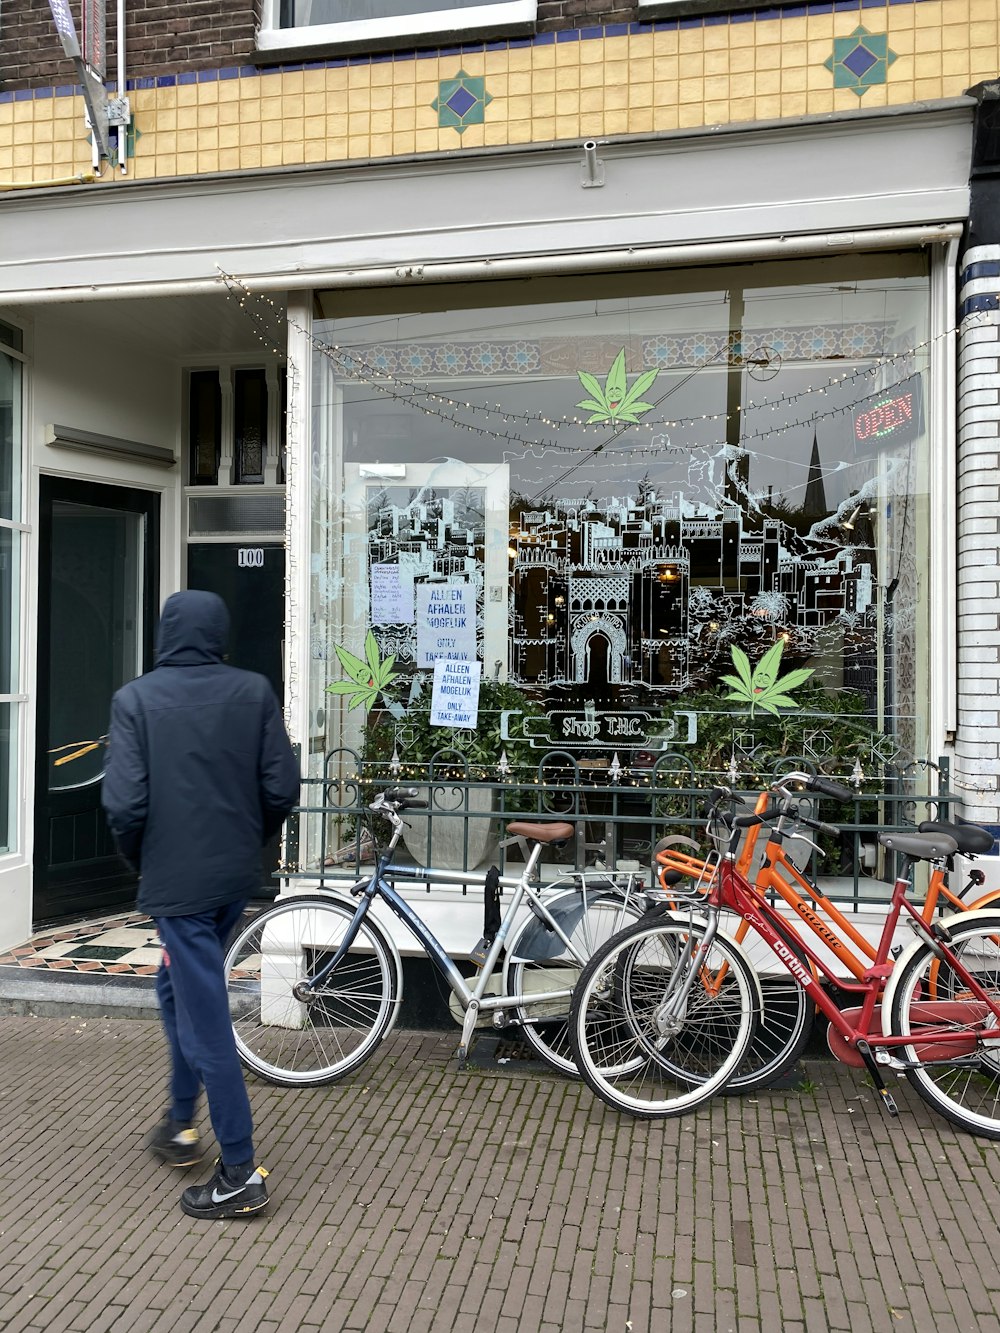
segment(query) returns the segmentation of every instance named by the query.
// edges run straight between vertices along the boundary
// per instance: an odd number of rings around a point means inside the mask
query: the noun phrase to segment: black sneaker
[[[256,1167],[250,1162],[246,1168],[237,1168],[239,1175],[233,1180],[220,1160],[216,1164],[216,1170],[211,1180],[204,1185],[186,1189],[181,1196],[181,1209],[189,1216],[210,1220],[243,1217],[260,1211],[267,1207],[269,1201],[265,1182],[268,1172],[262,1167]]]
[[[147,1145],[154,1155],[170,1165],[177,1167],[185,1167],[193,1165],[201,1161],[205,1154],[205,1148],[200,1145],[198,1131],[188,1123],[178,1122],[166,1115],[159,1125],[152,1131],[147,1140]]]

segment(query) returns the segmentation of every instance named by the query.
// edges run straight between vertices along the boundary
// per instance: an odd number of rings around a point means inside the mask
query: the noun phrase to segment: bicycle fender
[[[274,904],[279,904],[307,898],[320,898],[333,901],[351,911],[352,916],[357,907],[357,900],[351,896],[355,889],[367,886],[371,877],[366,877],[352,885],[341,888],[333,889],[324,886],[314,885],[287,892],[279,892],[274,899]]]
[[[993,911],[1000,912],[1000,890],[992,890],[971,901],[968,911],[964,915],[972,911],[979,911],[989,909]]]
[[[565,959],[570,956],[558,935],[541,919],[532,913],[511,942],[507,951],[507,962],[542,961]],[[546,908],[566,936],[571,937],[583,919],[585,908],[579,889],[569,889],[544,903]],[[599,902],[620,902],[616,895],[604,892],[596,892],[587,899],[587,906]]]
[[[315,885],[290,892],[280,892],[274,899],[275,904],[290,902],[300,898],[320,898],[334,902],[347,910],[353,915],[358,905],[357,897],[353,896],[357,890],[367,887],[371,877],[367,877],[343,888],[332,889]]]
[[[912,942],[894,962],[881,1002],[882,1018],[882,1035],[891,1035],[890,1015],[892,1011],[895,992],[898,987],[904,964],[910,960],[917,952],[926,948],[926,942],[918,937]],[[961,911],[952,913],[942,919],[942,924],[957,923],[961,924],[983,922],[1000,924],[1000,905],[981,910]]]
[[[550,954],[543,954],[540,959],[527,956],[522,953],[521,935],[531,937],[537,927],[547,939],[549,951],[554,937],[556,944],[561,944],[558,938],[533,916],[520,935],[513,941],[504,966],[504,979],[510,963],[518,961],[547,961]],[[546,904],[552,914],[566,934],[571,934],[566,928],[566,920],[576,914],[576,925],[582,919],[583,909],[578,890],[569,890],[552,904]],[[759,975],[747,950],[730,935],[720,929],[717,933],[723,936],[729,948],[746,963],[754,983],[757,1018],[764,1012],[764,998]],[[662,911],[650,920],[661,921],[670,919],[684,926],[690,925],[690,917],[684,913]],[[633,928],[641,918],[633,918],[625,923],[625,928]],[[599,901],[621,901],[613,895],[602,895]],[[573,902],[562,902],[562,898],[573,899]],[[516,945],[518,951],[515,957],[514,950]],[[563,949],[562,957],[566,956]]]

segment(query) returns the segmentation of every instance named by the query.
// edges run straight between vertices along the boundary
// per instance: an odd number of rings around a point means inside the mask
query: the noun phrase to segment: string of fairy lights
[[[390,781],[429,783],[443,796],[446,784],[459,784],[453,789],[461,800],[461,784],[479,784],[485,781],[522,789],[534,787],[556,791],[561,798],[592,788],[595,772],[608,775],[616,784],[662,792],[682,789],[698,795],[703,789],[693,785],[694,771],[681,751],[646,749],[647,762],[640,764],[623,760],[616,750],[606,762],[588,762],[562,748],[539,749],[531,763],[513,763],[503,749],[495,765],[456,762],[445,758],[415,763],[402,761],[396,745],[391,758],[373,762],[373,770],[349,771],[342,781],[359,785],[372,780],[374,770],[382,771]],[[894,771],[898,778],[913,781],[918,774],[939,766],[902,750],[888,756],[878,753],[878,742],[888,738],[878,736],[865,751],[859,747],[848,779],[857,790],[868,780],[881,785],[886,769]],[[770,769],[769,755],[758,747],[737,753],[735,746],[727,764],[707,771],[727,778],[730,784],[759,781]],[[980,794],[996,794],[995,786],[967,782],[950,773],[947,778],[951,787]],[[804,754],[798,758],[814,761],[822,756]],[[328,777],[311,779],[329,785]],[[817,715],[817,721],[829,721],[827,715]],[[451,809],[442,803],[434,807],[444,811]],[[558,787],[553,787],[553,775],[558,775]],[[464,805],[451,812],[462,813]],[[869,764],[867,773],[861,759]]]
[[[665,431],[738,420],[741,426],[737,447],[800,430],[845,413],[877,393],[889,393],[908,378],[916,361],[940,341],[955,335],[958,326],[948,328],[906,348],[867,359],[866,363],[805,388],[734,405],[734,410],[673,417],[651,417],[638,422],[606,420],[594,424],[576,416],[558,417],[450,396],[415,381],[397,376],[367,360],[358,349],[332,343],[284,316],[282,309],[265,293],[255,293],[245,281],[219,270],[228,292],[254,325],[259,340],[278,356],[285,355],[280,344],[289,328],[335,366],[339,375],[428,416],[435,416],[451,427],[523,447],[527,455],[505,454],[507,458],[548,453],[580,454],[587,446],[527,436],[510,427],[512,423],[538,424],[555,433],[571,427],[577,435],[600,434],[606,436],[589,450],[592,455],[628,459],[733,447],[734,440],[694,440],[681,442],[665,435]],[[772,417],[786,407],[811,400],[809,414],[797,420],[767,423],[753,429],[742,428],[750,412],[768,410]],[[673,385],[653,405],[658,406],[699,370],[722,363],[734,344],[731,338],[717,353],[692,367],[682,383]],[[864,386],[866,392],[838,404],[818,409],[815,400],[849,389],[851,385]],[[620,442],[620,436],[637,432],[659,436],[648,443]],[[967,316],[963,326],[969,328],[986,312]],[[898,381],[887,378],[894,367],[905,372]],[[459,414],[471,414],[474,421],[462,420]]]
[[[542,420],[561,427],[580,422],[578,418],[533,418],[528,414],[508,413],[497,404],[493,410],[435,393],[409,380],[400,380],[367,363],[352,349],[345,349],[311,333],[294,320],[288,320],[272,298],[263,293],[253,293],[247,283],[224,272],[223,277],[230,298],[235,299],[254,326],[259,340],[278,356],[283,355],[279,338],[289,330],[332,364],[339,375],[370,388],[425,415],[436,417],[455,429],[463,429],[519,448],[503,448],[503,462],[542,461],[549,453],[574,459],[530,499],[539,503],[565,479],[600,460],[609,466],[624,465],[640,458],[663,459],[665,455],[724,457],[729,466],[740,456],[810,467],[804,460],[783,459],[751,449],[751,445],[811,426],[814,432],[819,422],[840,416],[871,395],[871,389],[859,399],[817,411],[814,407],[806,421],[766,424],[752,431],[743,427],[738,442],[726,440],[674,442],[661,433],[645,445],[622,441],[624,434],[646,427],[646,423],[608,422],[600,425],[605,438],[590,447],[549,439],[527,438],[513,430],[490,427],[487,420],[494,409],[509,427],[509,417]],[[773,413],[781,406],[834,391],[847,383],[882,379],[885,367],[902,365],[909,375],[915,358],[935,340],[929,339],[912,347],[878,358],[872,363],[841,374],[820,385],[781,395],[760,404],[750,400],[745,408],[770,406]],[[717,360],[720,353],[691,369],[654,402],[654,408],[690,381],[699,371]],[[487,422],[462,422],[456,415],[461,407],[486,411]],[[716,422],[725,414],[705,414],[695,417],[669,419],[672,424]],[[842,469],[842,462],[820,470],[825,478]],[[882,385],[882,392],[891,393],[892,383]],[[654,423],[658,428],[668,424],[665,419]],[[584,434],[592,428],[580,426]]]

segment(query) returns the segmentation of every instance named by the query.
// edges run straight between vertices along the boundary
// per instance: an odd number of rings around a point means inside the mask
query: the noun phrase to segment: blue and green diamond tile
[[[484,123],[485,108],[493,98],[486,90],[484,78],[467,75],[464,70],[459,70],[457,76],[439,81],[439,95],[431,104],[438,114],[439,128],[454,128],[461,136],[469,125]]]
[[[897,55],[888,46],[887,34],[871,34],[864,26],[859,26],[847,37],[834,39],[834,52],[825,62],[825,67],[833,73],[835,88],[848,88],[860,98],[873,86],[887,83],[888,77],[888,66],[897,59]]]

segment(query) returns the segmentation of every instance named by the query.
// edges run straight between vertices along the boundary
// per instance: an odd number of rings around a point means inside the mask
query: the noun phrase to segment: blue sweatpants
[[[162,1018],[172,1056],[172,1073],[170,1083],[171,1117],[188,1123],[193,1117],[198,1096],[204,1085],[212,1124],[225,1166],[250,1162],[254,1156],[252,1115],[231,1025],[223,965],[227,941],[245,906],[245,900],[194,915],[154,918],[166,952],[155,982]]]

